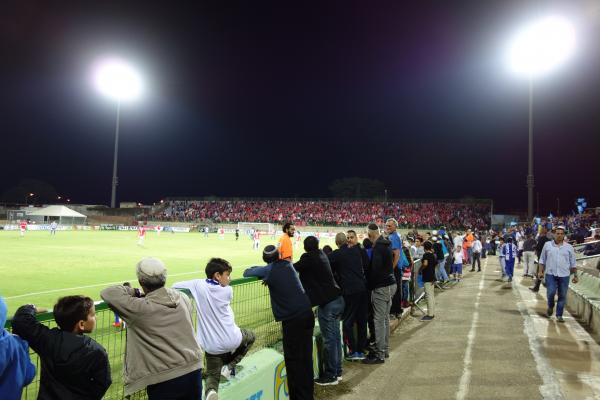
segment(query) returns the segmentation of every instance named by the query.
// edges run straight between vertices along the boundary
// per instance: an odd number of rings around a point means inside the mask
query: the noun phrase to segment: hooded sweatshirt
[[[133,288],[119,285],[106,288],[101,292],[101,296],[109,305],[127,324],[127,342],[123,373],[125,386],[123,391],[126,396],[145,388],[146,386],[171,380],[202,368],[202,352],[194,336],[192,317],[193,310],[189,297],[176,290],[163,287],[148,293],[145,297],[137,298]]]
[[[32,382],[35,375],[35,367],[30,360],[28,350],[28,345],[26,341],[10,333],[3,328],[6,322],[7,316],[7,308],[3,298],[0,297],[0,399],[5,400],[18,400],[21,398],[22,388]]]
[[[39,355],[41,362],[41,374],[38,400],[97,400],[101,399],[111,384],[110,368],[107,354],[104,348],[88,336],[61,330],[57,328],[49,328],[36,320],[34,305],[25,305],[18,309],[12,321],[13,332],[27,341],[32,349]]]
[[[368,286],[371,290],[396,284],[393,271],[393,256],[391,248],[391,242],[382,236],[380,236],[375,242],[372,249],[372,255],[367,275]]]

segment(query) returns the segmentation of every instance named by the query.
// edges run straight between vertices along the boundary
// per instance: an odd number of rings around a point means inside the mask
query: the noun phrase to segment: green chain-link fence
[[[253,352],[265,347],[269,347],[281,340],[281,333],[280,324],[273,319],[268,288],[255,278],[235,279],[231,283],[234,293],[232,305],[237,325],[255,332],[256,341],[251,351]],[[114,314],[103,301],[96,305],[96,329],[89,335],[106,349],[111,367],[112,384],[103,398],[109,400],[123,399],[122,365],[125,351],[126,327],[114,327]],[[36,367],[36,377],[32,383],[26,387],[23,393],[22,400],[36,400],[39,387],[40,361],[36,353],[31,350],[31,358]],[[57,327],[52,312],[37,315],[37,320],[51,328]],[[146,398],[144,390],[130,397],[130,399],[142,399]],[[6,328],[10,331],[10,319],[6,324]],[[196,320],[196,314],[194,309],[194,323]]]

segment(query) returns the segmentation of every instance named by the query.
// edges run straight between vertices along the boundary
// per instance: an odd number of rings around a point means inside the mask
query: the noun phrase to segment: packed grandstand
[[[400,226],[405,228],[445,226],[452,229],[466,228],[483,229],[490,227],[491,202],[487,201],[477,202],[459,202],[371,201],[311,200],[169,200],[162,209],[153,216],[157,220],[170,221],[191,222],[209,219],[216,223],[237,223],[238,221],[276,223],[284,221],[294,221],[298,225],[315,225],[344,226],[365,225],[371,222],[380,222],[390,215],[397,218]]]

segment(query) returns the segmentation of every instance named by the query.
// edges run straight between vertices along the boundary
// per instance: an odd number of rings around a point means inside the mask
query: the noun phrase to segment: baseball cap
[[[430,233],[434,236],[436,236],[438,233],[438,231],[436,230],[434,230]]]
[[[160,260],[156,258],[149,257],[145,258],[138,262],[137,267],[138,276],[143,275],[147,277],[152,277],[157,276],[166,275],[167,271],[165,264]]]

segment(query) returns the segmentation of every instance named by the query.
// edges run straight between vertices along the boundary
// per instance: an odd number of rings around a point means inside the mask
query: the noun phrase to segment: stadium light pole
[[[575,48],[575,31],[571,23],[563,17],[549,16],[540,19],[523,28],[513,37],[508,48],[508,62],[512,71],[528,79],[529,93],[529,121],[528,125],[529,135],[527,189],[528,187],[528,220],[531,221],[533,217],[534,176],[533,171],[533,81],[555,69],[569,59]]]
[[[142,81],[140,76],[135,69],[120,59],[109,59],[101,62],[96,68],[94,80],[97,88],[102,94],[116,102],[116,116],[115,139],[113,166],[111,201],[111,208],[115,208],[116,204],[116,193],[118,182],[117,172],[118,160],[118,150],[120,123],[121,103],[136,100],[141,95],[142,89]]]

